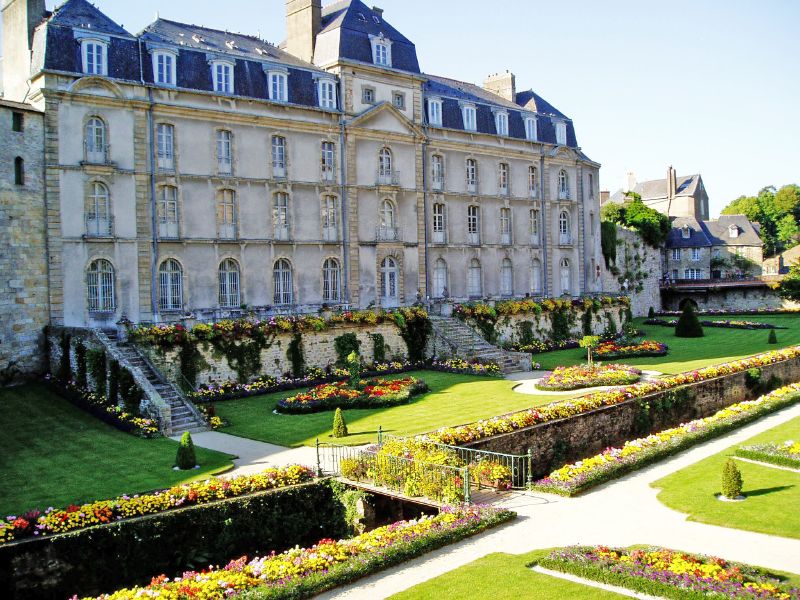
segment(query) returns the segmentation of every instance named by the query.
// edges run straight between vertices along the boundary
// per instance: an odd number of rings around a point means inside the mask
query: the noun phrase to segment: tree
[[[179,469],[184,470],[192,469],[197,465],[195,449],[190,433],[188,431],[183,433],[178,448],[176,458],[176,465]]]
[[[626,192],[626,201],[622,204],[610,202],[605,204],[601,210],[601,220],[606,222],[615,223],[633,229],[639,233],[647,244],[655,248],[661,247],[666,240],[671,230],[671,223],[669,217],[645,205],[642,201],[640,195],[633,192]]]
[[[676,337],[692,338],[704,336],[704,331],[695,313],[691,302],[686,302],[682,313],[676,325],[675,332]]]
[[[722,481],[722,495],[729,499],[735,499],[740,497],[742,492],[743,484],[741,473],[733,460],[729,458],[726,462],[723,468]]]
[[[333,426],[333,438],[341,438],[346,437],[349,435],[346,423],[341,408],[337,408],[334,415]]]
[[[599,345],[600,340],[599,336],[593,336],[589,335],[582,338],[579,343],[580,347],[587,349],[587,357],[588,363],[590,368],[593,368],[593,349]]]
[[[361,357],[354,351],[347,356],[347,365],[350,375],[350,387],[354,389],[358,389],[360,385],[361,373],[362,372]]]
[[[800,261],[791,266],[789,273],[784,278],[781,282],[778,291],[779,295],[784,298],[792,300],[800,300]]]
[[[757,222],[761,225],[761,237],[764,244],[764,250],[765,256],[771,256],[793,246],[797,245],[800,240],[800,186],[793,184],[781,187],[778,191],[774,186],[767,186],[761,189],[757,196],[742,196],[733,201],[721,211],[724,215],[742,214],[752,221]]]

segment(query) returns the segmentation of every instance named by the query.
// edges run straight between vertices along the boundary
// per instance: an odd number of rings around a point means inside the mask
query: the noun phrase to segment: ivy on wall
[[[385,340],[383,335],[379,333],[375,333],[371,335],[373,346],[373,362],[384,362],[386,359],[386,349]]]
[[[287,358],[290,362],[292,369],[292,373],[295,378],[299,378],[303,376],[305,372],[305,365],[304,350],[302,336],[301,332],[295,332],[290,343],[289,343],[287,351]]]
[[[351,332],[350,332],[337,336],[334,340],[334,346],[337,357],[336,365],[340,367],[347,367],[348,363],[348,356],[352,353],[359,355],[361,354],[360,349],[361,343],[356,334]]]
[[[79,341],[75,346],[76,376],[75,381],[79,388],[87,388],[87,361],[86,354],[87,350],[85,345]]]
[[[96,392],[101,395],[106,395],[107,387],[107,372],[106,355],[105,351],[96,349],[88,349],[86,355],[86,360],[88,373],[94,383]]]
[[[71,348],[71,336],[65,332],[62,332],[59,343],[61,354],[58,368],[56,376],[61,381],[65,382],[71,379],[72,373],[70,350]]]
[[[407,347],[409,361],[413,363],[417,362],[421,362],[425,360],[426,350],[429,338],[432,332],[432,326],[427,314],[424,310],[413,307],[408,308],[403,308],[394,313],[395,322]]]
[[[260,329],[253,329],[249,337],[238,340],[221,336],[212,338],[211,343],[214,349],[215,356],[224,357],[232,370],[235,370],[239,383],[246,383],[261,373],[263,367],[261,359],[262,352],[270,347],[274,341],[276,334],[271,332],[268,333]]]

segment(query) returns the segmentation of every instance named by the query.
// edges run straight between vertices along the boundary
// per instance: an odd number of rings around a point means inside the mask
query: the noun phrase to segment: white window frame
[[[391,68],[392,66],[392,41],[387,38],[381,33],[379,36],[371,35],[369,37],[371,45],[373,64],[380,66]]]
[[[269,69],[267,72],[267,78],[269,99],[274,102],[279,102],[284,103],[288,102],[288,70]]]
[[[216,131],[216,146],[217,168],[219,174],[230,175],[233,173],[233,135],[232,131],[225,129],[220,129]]]
[[[88,311],[91,313],[107,313],[114,312],[116,308],[115,299],[115,269],[109,260],[102,258],[91,260],[91,262],[87,270],[87,285]]]
[[[89,237],[106,237],[112,235],[111,201],[109,188],[105,183],[98,181],[90,183],[90,191],[86,205],[86,235]]]
[[[691,280],[697,280],[702,279],[702,269],[690,268],[686,268],[684,271],[684,279]]]
[[[505,196],[509,195],[510,191],[510,167],[508,163],[500,163],[498,167],[498,186],[499,194]]]
[[[559,242],[562,245],[568,245],[572,243],[571,232],[571,218],[569,212],[565,210],[559,212],[558,220]]]
[[[532,261],[531,268],[531,293],[534,295],[541,295],[543,291],[543,276],[542,263],[537,257]]]
[[[431,157],[431,167],[432,171],[431,175],[432,179],[432,189],[436,191],[444,191],[445,181],[444,156],[440,154],[433,154]]]
[[[179,238],[179,217],[178,194],[177,188],[173,186],[161,186],[157,193],[157,207],[159,231],[159,239],[175,239]]]
[[[432,211],[432,239],[433,243],[438,244],[446,243],[446,207],[444,203],[438,202],[433,204]]]
[[[84,135],[85,157],[87,162],[95,164],[103,164],[107,163],[109,154],[108,133],[108,128],[104,120],[95,115],[88,119],[84,128]]]
[[[570,200],[569,176],[566,169],[561,169],[558,174],[558,188],[558,200]]]
[[[398,260],[391,256],[387,256],[382,261],[380,267],[380,296],[382,306],[387,307],[396,306],[399,302],[399,275],[400,273]]]
[[[336,151],[334,142],[328,141],[323,141],[321,144],[321,176],[323,181],[335,181],[335,169],[336,161],[335,157]]]
[[[177,87],[177,62],[178,54],[176,51],[164,49],[152,50],[153,80],[155,84],[171,87]]]
[[[695,262],[700,261],[701,259],[701,249],[697,247],[692,247],[691,250],[691,260]]]
[[[163,312],[177,312],[183,309],[184,301],[183,278],[183,267],[175,258],[169,258],[162,261],[159,267],[159,310]]]
[[[561,290],[562,294],[570,294],[572,286],[572,274],[571,263],[568,258],[563,258],[560,263],[560,276]]]
[[[285,258],[281,258],[276,260],[273,266],[273,303],[277,306],[289,306],[294,303],[293,282],[293,270],[291,262]]]
[[[270,148],[273,178],[285,178],[287,175],[287,142],[286,137],[279,135],[271,135]]]
[[[428,99],[428,121],[429,125],[438,126],[442,126],[443,104],[442,100],[437,98]]]
[[[81,41],[82,72],[87,75],[104,76],[108,76],[108,54],[109,40],[105,40],[93,37],[83,37]]]
[[[483,292],[482,279],[482,266],[480,260],[476,258],[471,258],[468,269],[467,286],[467,293],[470,298],[477,298],[481,297]]]
[[[538,169],[535,165],[531,165],[528,169],[528,182],[529,194],[531,198],[536,198],[538,195]]]
[[[219,289],[218,291],[220,307],[229,309],[241,307],[240,267],[238,262],[234,259],[230,258],[226,258],[221,261],[218,268],[218,277]]]
[[[509,134],[509,116],[507,112],[503,111],[495,111],[495,123],[497,135],[507,137]]]
[[[466,183],[467,191],[473,193],[477,193],[478,179],[478,164],[476,159],[472,158],[468,158],[465,163],[466,175]]]
[[[173,124],[168,123],[158,123],[156,127],[157,131],[157,160],[158,168],[162,170],[170,171],[174,170],[175,166],[174,159],[175,155],[174,148],[175,129]]]
[[[538,137],[537,121],[535,116],[529,116],[525,118],[525,124],[526,140],[531,141],[537,141]]]
[[[338,261],[334,258],[327,258],[323,264],[323,302],[339,302],[341,299],[341,268]]]
[[[291,218],[290,207],[290,195],[286,192],[276,192],[273,197],[273,220],[274,236],[276,240],[286,241],[290,239]]]
[[[448,280],[448,265],[444,258],[439,257],[434,263],[433,284],[433,298],[442,298],[446,295]]]
[[[558,145],[567,145],[567,128],[566,123],[562,122],[557,122],[555,127],[556,133],[556,141]]]
[[[211,62],[213,89],[215,93],[235,94],[235,84],[234,79],[235,63],[228,60],[213,60]]]
[[[218,234],[220,239],[227,239],[229,240],[236,239],[237,235],[236,226],[237,226],[236,209],[236,194],[235,190],[225,188],[217,191],[217,196],[216,200],[219,213]]]
[[[529,215],[529,225],[530,241],[532,245],[540,245],[540,213],[538,209],[531,209]]]
[[[319,107],[328,110],[337,110],[337,100],[336,83],[334,79],[325,77],[320,77],[317,82],[317,90],[319,105]]]
[[[513,295],[513,262],[507,257],[501,261],[500,278],[500,292],[501,296],[509,297]]]
[[[673,248],[671,254],[671,259],[674,261],[680,261],[681,259],[681,249],[679,248]]]
[[[471,104],[463,104],[461,108],[462,110],[462,114],[463,126],[465,131],[473,132],[477,132],[477,109],[475,105]]]
[[[507,207],[500,208],[500,243],[503,245],[512,245],[512,222],[511,209]]]
[[[393,106],[399,110],[404,111],[406,110],[406,96],[404,92],[396,91],[392,91],[392,102]]]
[[[475,245],[480,244],[481,232],[480,206],[472,204],[467,207],[467,228],[468,244]]]
[[[339,237],[338,230],[338,197],[331,194],[325,194],[322,199],[322,212],[321,216],[323,237],[324,241],[331,242],[338,241]]]

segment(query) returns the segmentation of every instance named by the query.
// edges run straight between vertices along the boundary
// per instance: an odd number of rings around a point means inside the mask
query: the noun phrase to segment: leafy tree
[[[784,278],[781,282],[778,291],[781,297],[793,300],[800,300],[800,261],[791,266],[789,273]]]
[[[800,185],[790,184],[777,189],[773,186],[768,186],[761,189],[757,196],[742,196],[733,201],[720,212],[727,215],[742,214],[752,221],[758,222],[761,226],[761,237],[764,243],[764,251],[766,256],[771,256],[796,245],[800,242],[800,227],[798,223],[800,219]]]
[[[789,248],[797,245],[800,234],[800,225],[798,225],[798,221],[794,214],[786,214],[777,222],[776,233],[778,241],[783,244],[784,247]]]
[[[178,448],[176,458],[176,465],[179,469],[184,470],[192,469],[197,465],[195,448],[190,434],[188,431],[183,433]]]
[[[587,358],[589,367],[593,369],[593,349],[597,347],[600,342],[600,336],[587,335],[582,338],[579,343],[580,347],[587,349]]]
[[[735,499],[741,496],[743,485],[741,473],[733,460],[729,458],[726,462],[723,468],[722,481],[722,495],[729,499]]]
[[[607,203],[601,210],[601,217],[602,221],[619,224],[636,230],[647,244],[658,249],[665,242],[671,230],[671,223],[669,217],[645,205],[642,201],[640,195],[633,192],[626,192],[627,199],[623,204]]]

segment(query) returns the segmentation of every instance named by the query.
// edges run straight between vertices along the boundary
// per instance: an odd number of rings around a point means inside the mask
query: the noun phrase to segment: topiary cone
[[[773,329],[769,331],[768,340],[768,344],[777,344],[778,342],[775,330]]]
[[[728,459],[723,467],[722,480],[722,495],[729,499],[735,499],[741,496],[743,482],[741,474],[733,459]]]
[[[684,308],[682,313],[676,325],[675,332],[676,337],[692,338],[704,336],[704,331],[691,304],[687,303]]]
[[[188,431],[183,433],[178,447],[176,459],[176,465],[179,469],[184,470],[193,469],[197,464],[195,448],[190,434]]]
[[[333,438],[342,438],[348,436],[348,431],[341,408],[337,408],[335,412],[333,424]]]

